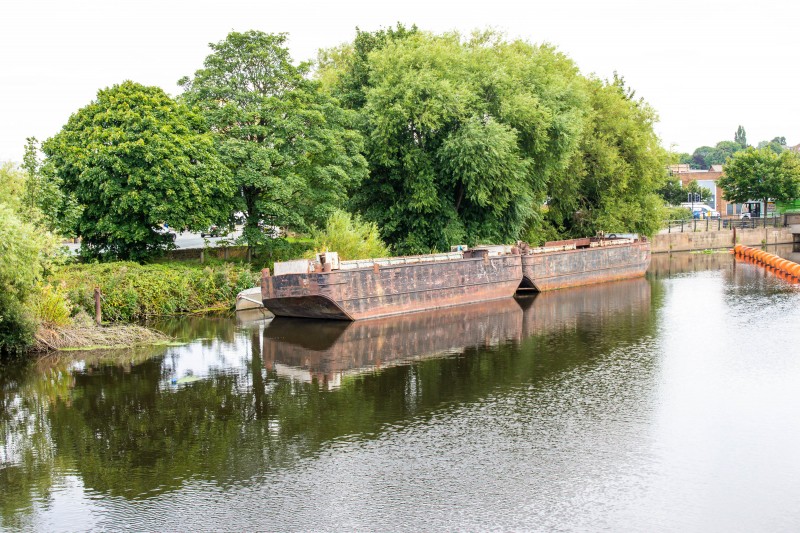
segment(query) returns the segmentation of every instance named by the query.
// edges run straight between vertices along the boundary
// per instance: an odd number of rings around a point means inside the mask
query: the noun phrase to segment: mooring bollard
[[[101,292],[99,287],[95,287],[94,290],[95,312],[95,320],[98,326],[100,326],[102,322],[101,305]]]

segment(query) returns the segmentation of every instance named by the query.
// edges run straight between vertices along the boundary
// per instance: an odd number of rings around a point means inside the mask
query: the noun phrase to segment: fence
[[[665,221],[661,233],[678,233],[689,232],[718,231],[738,229],[751,229],[772,227],[777,228],[786,226],[786,221],[783,215],[771,217],[747,219],[729,218],[713,218],[682,220],[673,220]]]

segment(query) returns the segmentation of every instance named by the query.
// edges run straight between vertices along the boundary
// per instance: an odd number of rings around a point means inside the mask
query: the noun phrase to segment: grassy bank
[[[256,286],[258,282],[258,275],[250,270],[248,266],[226,263],[203,265],[188,263],[166,263],[145,265],[129,262],[112,262],[108,263],[67,265],[58,269],[48,280],[74,306],[94,317],[93,288],[99,287],[103,296],[102,305],[102,319],[108,322],[128,322],[151,317],[229,309],[233,308],[236,294],[242,290]]]

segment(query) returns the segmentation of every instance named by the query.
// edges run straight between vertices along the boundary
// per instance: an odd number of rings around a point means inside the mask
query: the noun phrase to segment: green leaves
[[[618,77],[608,83],[593,78],[585,84],[588,107],[579,146],[572,159],[569,171],[549,184],[549,207],[547,217],[553,226],[570,236],[594,235],[597,231],[616,232],[628,231],[651,235],[657,231],[661,218],[662,202],[656,193],[666,182],[666,153],[660,146],[652,127],[656,119],[655,113],[643,100],[634,100],[630,91],[624,87],[622,79]]]
[[[147,87],[129,81],[98,92],[96,100],[73,115],[60,133],[42,145],[49,162],[63,182],[63,190],[72,195],[84,208],[77,221],[77,232],[83,239],[83,252],[88,255],[140,260],[149,258],[171,245],[171,240],[158,231],[161,225],[199,230],[227,217],[226,203],[233,193],[229,171],[219,162],[211,136],[198,130],[199,119],[185,105],[175,102],[159,88]]]
[[[613,224],[613,231],[654,232],[660,215],[654,191],[663,184],[665,157],[651,128],[656,114],[624,87],[621,77],[607,84],[583,78],[573,62],[550,46],[535,46],[522,41],[507,42],[491,31],[464,39],[458,34],[434,35],[401,29],[370,34],[359,32],[351,48],[341,48],[322,56],[322,77],[332,93],[360,114],[372,174],[354,193],[354,204],[368,220],[377,222],[383,237],[401,253],[420,253],[462,242],[510,242],[524,235],[552,235],[552,228],[575,235],[593,234],[603,224]],[[610,211],[622,207],[626,212],[612,216]]]
[[[724,175],[719,181],[719,186],[723,189],[726,200],[739,203],[770,199],[783,202],[788,202],[800,197],[800,157],[795,152],[788,150],[778,154],[770,148],[755,149],[751,147],[735,154],[724,166]]]
[[[294,66],[285,45],[286,35],[250,31],[243,33],[231,32],[224,41],[210,45],[213,51],[192,78],[184,78],[179,82],[185,89],[184,100],[200,109],[212,131],[222,160],[231,172],[239,192],[239,203],[232,211],[243,211],[247,217],[246,241],[252,245],[260,241],[257,224],[262,220],[271,225],[307,230],[311,224],[321,224],[332,210],[346,201],[348,187],[355,187],[366,174],[366,162],[361,153],[363,147],[360,135],[351,128],[355,117],[342,109],[329,97],[318,92],[316,84],[304,78],[309,65]]]

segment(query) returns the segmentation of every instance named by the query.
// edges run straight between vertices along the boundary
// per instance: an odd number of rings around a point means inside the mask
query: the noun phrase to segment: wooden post
[[[98,326],[102,324],[101,301],[101,292],[99,287],[95,287],[94,290],[95,312],[95,320]]]
[[[200,251],[200,263],[203,264],[204,262],[204,251],[202,248]]]

